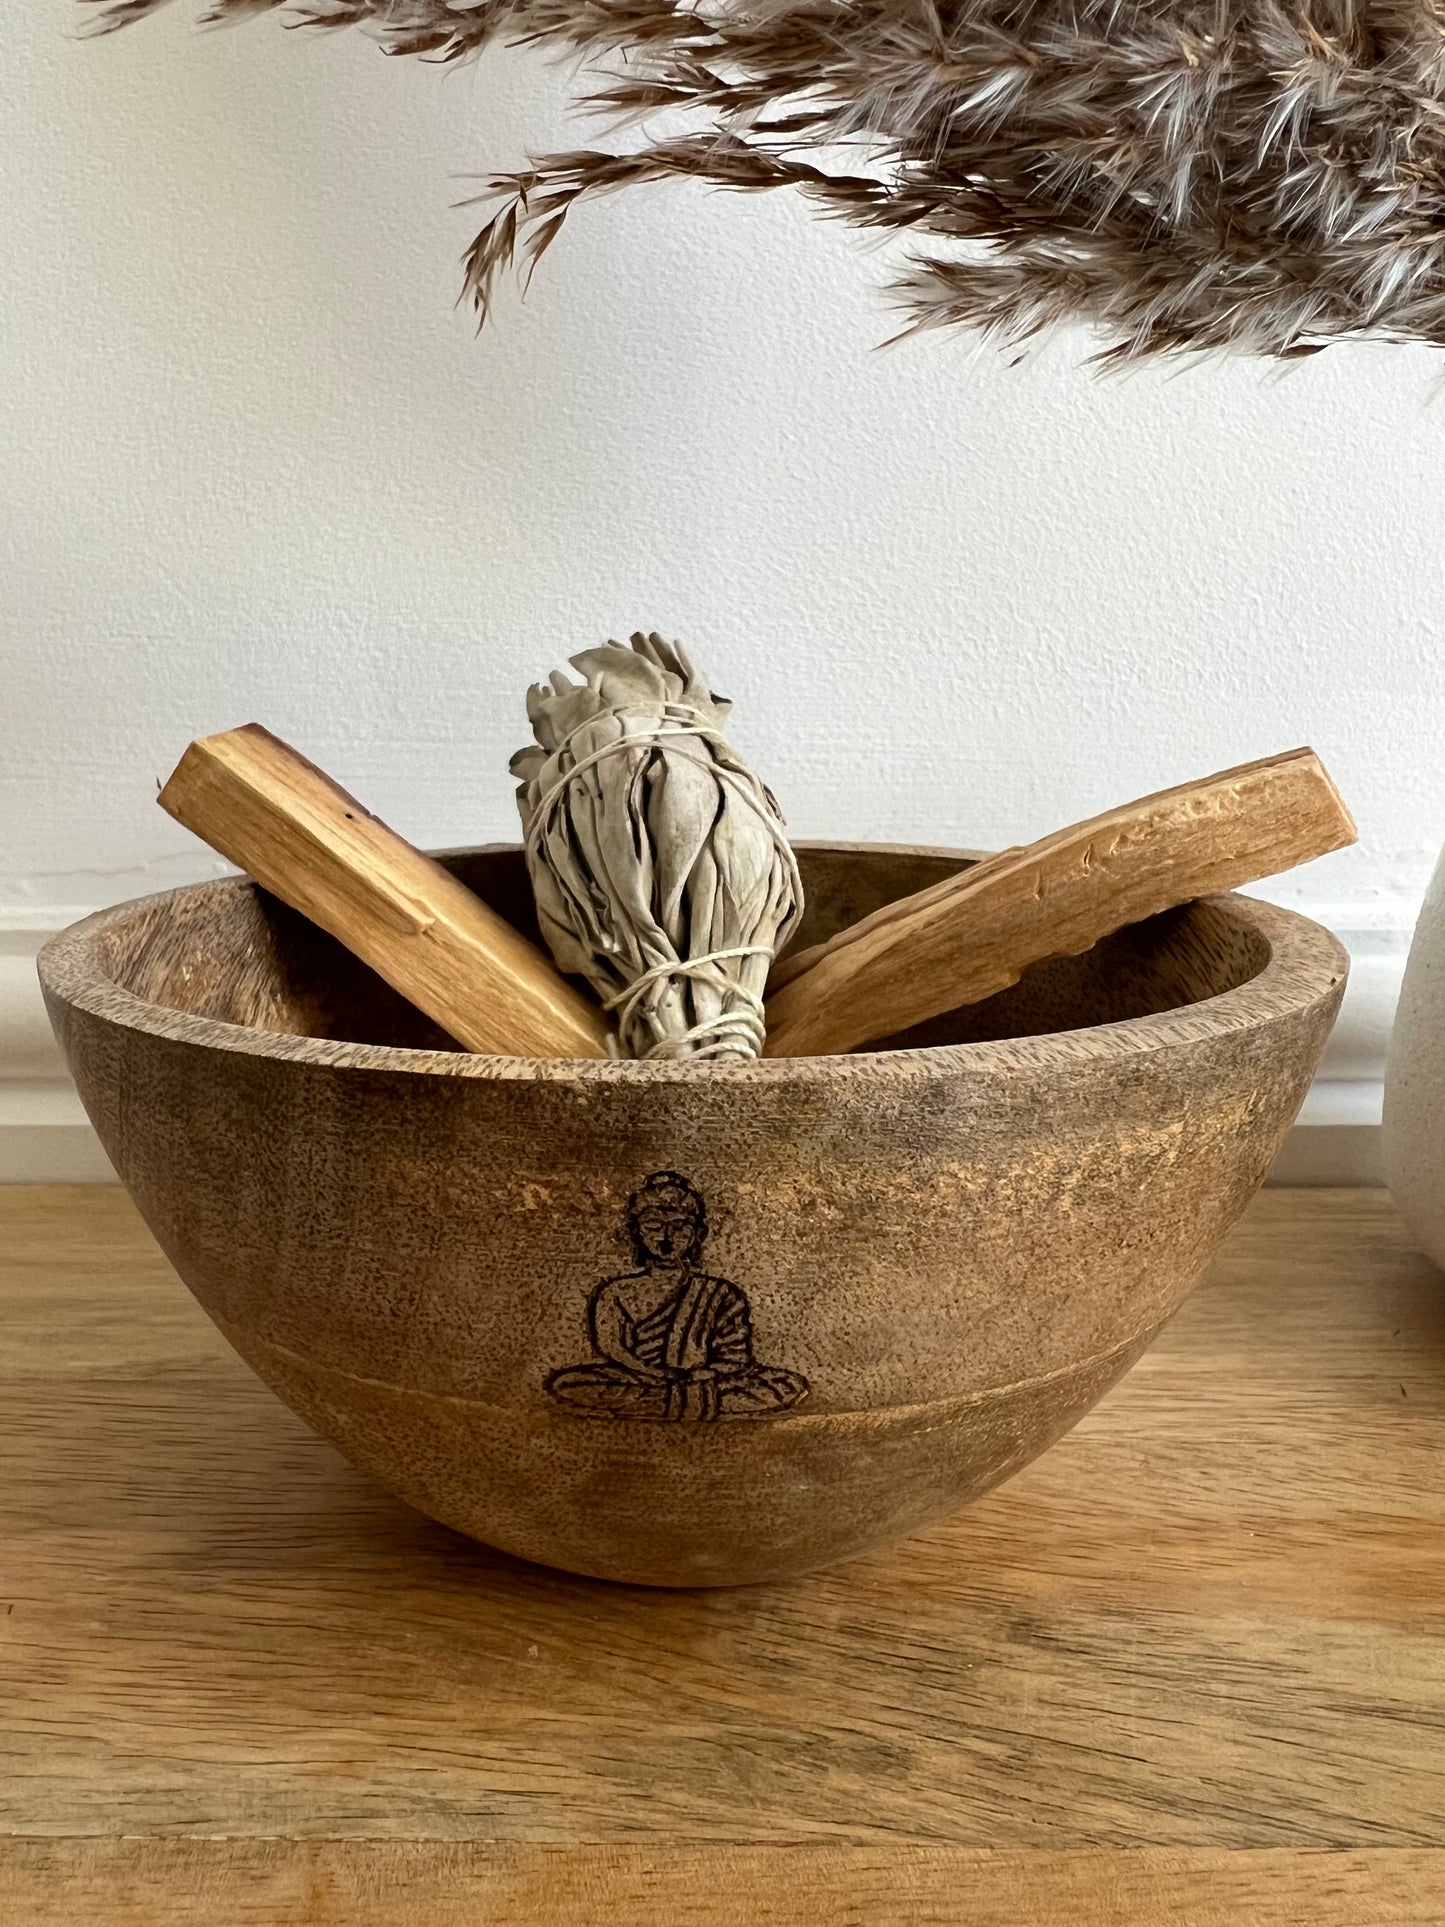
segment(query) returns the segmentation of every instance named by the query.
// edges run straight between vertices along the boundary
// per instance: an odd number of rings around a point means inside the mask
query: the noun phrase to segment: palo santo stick
[[[1077,954],[1122,927],[1199,897],[1233,889],[1354,843],[1355,823],[1316,754],[1306,747],[1153,795],[988,859],[931,888],[884,907],[831,939],[781,962],[773,972],[767,1004],[767,1057],[839,1053],[989,996],[1015,983],[1026,968],[1046,957]]]
[[[545,955],[438,863],[413,848],[300,754],[257,724],[251,724],[191,743],[157,800],[170,814],[272,893],[321,926],[471,1051],[505,1055],[606,1057],[608,1028],[602,1013],[567,983]]]

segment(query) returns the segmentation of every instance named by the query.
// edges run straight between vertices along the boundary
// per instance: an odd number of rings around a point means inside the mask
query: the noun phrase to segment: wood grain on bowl
[[[584,1573],[661,1585],[720,1584],[778,1576],[852,1555],[947,1513],[1036,1457],[1126,1370],[1177,1307],[1266,1172],[1304,1094],[1343,990],[1346,958],[1332,937],[1300,916],[1236,897],[1207,900],[1120,932],[1085,955],[1040,966],[1004,993],[864,1055],[711,1065],[483,1058],[456,1051],[362,964],[239,878],[117,907],[54,939],[40,962],[51,1013],[97,1131],[169,1258],[244,1359],[323,1435],[426,1513],[510,1552]],[[967,866],[962,853],[804,845],[810,942]],[[448,866],[526,929],[526,882],[516,849],[453,855]]]

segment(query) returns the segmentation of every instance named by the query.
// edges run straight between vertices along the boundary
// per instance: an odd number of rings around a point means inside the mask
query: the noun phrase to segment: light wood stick
[[[1357,839],[1355,824],[1317,755],[1306,747],[1158,793],[988,859],[935,886],[885,907],[832,938],[776,965],[769,983],[765,1056],[814,1055],[841,1052],[987,997],[1013,984],[1030,965],[1050,956],[1079,954],[1117,929],[1196,898],[1232,889],[1344,847]]]
[[[157,800],[170,814],[276,896],[321,926],[471,1051],[503,1055],[605,1057],[608,1028],[602,1012],[568,984],[548,958],[442,866],[412,847],[300,754],[257,724],[251,724],[191,743]]]

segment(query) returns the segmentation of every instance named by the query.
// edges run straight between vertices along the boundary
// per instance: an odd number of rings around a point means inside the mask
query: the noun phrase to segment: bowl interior
[[[102,933],[102,955],[115,982],[152,1004],[290,1035],[426,1050],[459,1050],[459,1045],[324,931],[253,884],[227,879],[142,903],[131,917],[116,918]],[[1271,960],[1269,940],[1220,899],[1173,910],[1123,930],[1076,958],[1053,958],[1028,970],[1010,990],[870,1045],[872,1051],[1045,1035],[1181,1008],[1248,982]],[[967,867],[968,859],[945,852],[800,844],[798,852],[808,902],[797,944],[820,942],[884,905]],[[520,849],[462,851],[442,860],[533,942],[541,940]]]
[[[461,1047],[335,940],[255,886],[231,879],[142,903],[130,917],[112,919],[101,934],[102,952],[112,980],[144,1000],[181,1011],[275,1032],[384,1046],[453,1051]],[[1159,1013],[1214,997],[1256,976],[1270,959],[1269,942],[1221,899],[1189,905],[1124,929],[1081,956],[1048,960],[1029,969],[1019,983],[995,997],[868,1046],[874,1050],[1001,1039],[1083,1028]],[[967,867],[968,859],[946,852],[802,844],[797,850],[809,904],[796,943],[819,942],[885,904]],[[519,929],[539,942],[531,893],[520,850],[508,847],[452,854],[441,860]]]

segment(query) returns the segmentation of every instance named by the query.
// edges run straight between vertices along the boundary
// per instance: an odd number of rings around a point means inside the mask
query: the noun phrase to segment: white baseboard
[[[35,973],[34,957],[50,932],[49,928],[0,929],[0,1183],[74,1183],[115,1181],[114,1172],[87,1119],[51,1033]]]
[[[1334,920],[1323,910],[1314,913],[1336,930],[1352,954],[1352,977],[1345,1004],[1316,1081],[1272,1174],[1271,1183],[1380,1185],[1380,1131],[1385,1055],[1410,936],[1408,923]],[[114,1181],[114,1173],[86,1119],[50,1033],[34,972],[34,956],[50,931],[36,920],[27,928],[0,927],[0,1183]]]
[[[89,1122],[77,1094],[68,1081],[0,1080],[0,1183],[91,1183],[116,1181],[116,1175]]]

